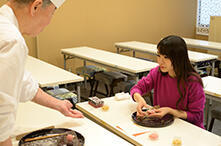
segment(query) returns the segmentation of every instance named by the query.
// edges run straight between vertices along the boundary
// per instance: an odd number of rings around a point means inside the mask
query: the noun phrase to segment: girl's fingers
[[[156,117],[161,118],[163,116],[159,113],[154,113],[152,114],[147,115],[150,117]]]

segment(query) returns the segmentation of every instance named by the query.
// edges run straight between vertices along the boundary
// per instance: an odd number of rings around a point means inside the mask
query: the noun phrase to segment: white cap
[[[55,8],[59,8],[65,1],[66,0],[49,0],[57,7]]]

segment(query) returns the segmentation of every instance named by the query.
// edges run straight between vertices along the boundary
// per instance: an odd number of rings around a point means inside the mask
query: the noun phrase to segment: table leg
[[[212,61],[212,70],[211,75],[214,76],[215,65],[215,61],[216,60]]]
[[[117,53],[120,54],[120,48],[117,47]]]
[[[86,88],[87,81],[86,76],[84,76],[84,85]],[[86,60],[83,60],[83,64],[86,69]]]
[[[137,83],[139,80],[139,74],[136,74],[135,82]]]
[[[135,57],[135,50],[133,50],[133,57]]]
[[[209,118],[210,106],[210,100],[212,99],[208,98],[207,97],[208,101],[206,102],[205,109],[205,128],[208,129],[208,122]]]
[[[64,70],[66,70],[66,55],[64,53]]]
[[[77,83],[77,94],[78,102],[81,102],[80,89],[80,83]]]

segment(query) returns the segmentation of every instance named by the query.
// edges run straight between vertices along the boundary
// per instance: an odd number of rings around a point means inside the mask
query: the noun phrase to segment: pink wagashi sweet
[[[149,139],[153,140],[157,140],[159,136],[156,132],[152,132],[149,136]]]

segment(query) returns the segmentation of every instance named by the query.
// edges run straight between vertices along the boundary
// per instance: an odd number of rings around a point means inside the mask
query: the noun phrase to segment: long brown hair
[[[188,80],[189,75],[190,76],[194,76],[196,77],[198,82],[203,86],[202,80],[195,70],[190,62],[188,55],[187,46],[185,42],[181,37],[173,35],[171,35],[164,38],[158,43],[157,48],[160,54],[165,55],[171,60],[175,74],[176,74],[177,82],[177,86],[180,97],[177,101],[176,104],[177,109],[179,109],[178,105],[184,100],[186,92],[185,85],[188,81],[189,82],[194,80]],[[183,92],[180,90],[183,89]],[[185,108],[188,109],[188,107]]]

